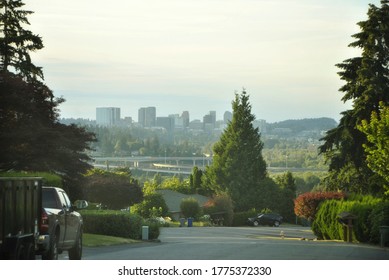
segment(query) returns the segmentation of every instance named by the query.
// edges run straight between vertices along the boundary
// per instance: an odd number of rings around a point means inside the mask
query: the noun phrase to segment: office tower
[[[97,125],[106,126],[114,126],[119,124],[120,120],[120,108],[112,107],[99,107],[101,108],[96,108],[96,123]]]
[[[185,128],[189,127],[190,119],[189,113],[188,111],[184,111],[181,116],[183,120],[183,124],[184,128]]]
[[[142,125],[144,127],[154,127],[156,124],[156,107],[146,107],[148,108],[143,107],[138,110],[138,123]]]
[[[156,123],[158,127],[162,127],[166,129],[168,133],[170,133],[174,131],[174,119],[170,117],[157,117],[156,122]]]
[[[206,131],[213,130],[215,128],[216,120],[216,111],[209,111],[211,112],[203,117],[204,130],[208,130]]]

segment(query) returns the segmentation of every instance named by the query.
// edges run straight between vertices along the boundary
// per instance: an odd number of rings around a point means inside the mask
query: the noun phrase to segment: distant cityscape
[[[157,116],[157,107],[143,107],[138,109],[138,122],[134,122],[133,117],[121,117],[121,109],[117,107],[98,107],[96,110],[96,125],[108,127],[117,126],[125,127],[134,126],[146,128],[163,128],[170,132],[177,130],[189,129],[194,130],[201,130],[208,131],[224,129],[228,123],[228,122],[232,120],[232,113],[228,111],[224,112],[222,120],[217,120],[216,115],[216,111],[210,111],[208,114],[204,115],[202,120],[194,119],[196,120],[191,120],[189,111],[184,111],[180,114],[171,114],[167,116]],[[258,127],[260,123],[266,121],[256,121]]]
[[[217,120],[217,111],[211,111],[207,114],[203,116],[202,120],[195,119],[191,120],[189,111],[184,111],[180,114],[170,114],[167,116],[157,116],[157,107],[143,107],[138,109],[138,122],[134,121],[130,116],[121,117],[121,108],[117,107],[98,107],[96,110],[96,120],[84,119],[62,118],[59,122],[67,124],[87,125],[111,128],[141,128],[147,130],[160,131],[164,131],[169,135],[173,135],[177,132],[183,132],[194,133],[193,135],[200,133],[212,133],[219,135],[227,126],[232,119],[232,112],[225,111],[221,120]],[[319,118],[294,120],[287,120],[275,123],[268,123],[264,120],[258,119],[253,121],[253,126],[258,129],[261,135],[274,139],[286,138],[303,139],[314,139],[318,140],[325,135],[326,131],[335,127],[337,123],[334,119],[323,117]]]

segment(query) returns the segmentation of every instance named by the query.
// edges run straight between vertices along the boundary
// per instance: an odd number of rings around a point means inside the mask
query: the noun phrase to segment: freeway
[[[206,156],[200,157],[196,156],[192,157],[159,157],[137,156],[132,157],[94,157],[92,163],[96,168],[107,169],[121,167],[128,167],[133,170],[138,170],[146,172],[166,173],[177,174],[183,174],[187,175],[191,174],[194,166],[196,166],[201,169],[205,169],[205,167],[211,164],[213,159],[212,156]],[[325,170],[306,168],[280,167],[268,167],[267,170],[271,173],[280,173],[288,171],[292,172],[325,171]]]

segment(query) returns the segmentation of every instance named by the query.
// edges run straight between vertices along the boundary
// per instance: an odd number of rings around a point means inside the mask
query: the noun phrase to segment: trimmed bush
[[[389,201],[383,201],[379,203],[378,203],[371,212],[369,218],[371,222],[370,242],[375,243],[377,243],[376,244],[380,242],[380,234],[379,227],[382,226],[389,226]]]
[[[149,226],[149,239],[151,240],[156,239],[159,237],[161,224],[160,223],[158,220],[152,219],[147,219],[142,225]]]
[[[312,224],[312,229],[315,234],[319,239],[330,240],[339,240],[343,239],[342,226],[338,221],[338,213],[342,212],[341,207],[341,202],[334,200],[327,200],[321,204],[319,209],[317,212],[316,217]]]
[[[354,197],[348,200],[330,200],[323,202],[320,206],[315,219],[312,225],[312,229],[318,238],[327,239],[336,239],[344,240],[345,238],[342,224],[338,220],[339,213],[348,212],[358,217],[353,222],[353,240],[361,242],[379,243],[380,239],[379,226],[385,225],[389,225],[389,202],[380,200],[380,199],[369,196],[365,196],[361,197]]]
[[[126,212],[114,211],[93,211],[88,210],[84,211],[80,211],[82,215],[84,222],[84,232],[87,233],[106,235],[128,238],[135,239],[140,239],[142,222],[142,218],[138,215]]]

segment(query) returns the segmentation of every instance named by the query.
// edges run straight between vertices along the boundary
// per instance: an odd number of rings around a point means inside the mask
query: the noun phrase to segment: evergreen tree
[[[202,179],[203,173],[201,169],[200,169],[196,166],[194,166],[191,173],[189,178],[190,186],[192,193],[197,193],[204,194],[204,192],[202,192]]]
[[[244,89],[241,94],[235,94],[235,99],[232,103],[233,113],[232,119],[218,141],[214,146],[213,151],[213,164],[206,169],[206,184],[217,193],[225,193],[229,195],[235,204],[235,208],[239,211],[249,209],[255,205],[257,198],[260,183],[267,175],[266,168],[266,164],[262,156],[263,143],[262,143],[258,129],[253,127],[253,122],[256,118],[251,112],[251,106],[249,102],[249,96]]]
[[[26,11],[21,9],[25,4],[20,0],[0,0],[0,27],[2,35],[0,38],[0,72],[5,72],[10,68],[14,69],[24,78],[28,80],[35,79],[36,76],[43,78],[43,73],[41,68],[36,66],[31,62],[30,53],[43,48],[42,40],[39,36],[34,34],[30,31],[23,28],[23,25],[30,24],[26,17],[34,12]]]
[[[346,84],[339,89],[344,93],[342,101],[352,101],[352,109],[343,112],[339,125],[335,128],[328,131],[326,136],[322,139],[324,143],[320,148],[320,153],[324,154],[329,162],[330,176],[325,179],[328,189],[344,189],[363,193],[376,192],[380,187],[375,174],[367,167],[366,156],[363,145],[367,143],[367,137],[356,128],[362,121],[370,118],[371,113],[379,111],[379,103],[382,102],[387,105],[389,100],[389,10],[388,0],[381,0],[381,8],[370,4],[368,12],[368,20],[357,23],[362,31],[352,36],[356,39],[349,47],[361,48],[361,57],[348,59],[337,65],[341,70],[339,74]]]
[[[280,194],[279,204],[277,208],[281,215],[284,217],[285,221],[294,222],[295,217],[294,212],[294,200],[296,197],[296,181],[292,173],[288,171],[284,174],[280,176],[276,177],[276,181],[280,188],[279,196]]]
[[[23,29],[23,25],[28,24],[27,16],[33,12],[21,10],[24,4],[19,0],[0,0],[0,27],[2,32],[0,39],[0,152],[0,171],[16,170],[31,171],[48,171],[60,174],[73,189],[68,189],[72,198],[79,197],[80,193],[74,188],[84,172],[92,166],[87,162],[91,159],[84,152],[90,149],[89,144],[95,140],[94,134],[88,132],[84,129],[73,125],[67,126],[59,123],[58,118],[59,112],[58,107],[65,99],[55,97],[53,93],[43,82],[43,74],[40,67],[35,66],[30,59],[30,52],[41,49],[43,46],[41,38],[29,31]]]

